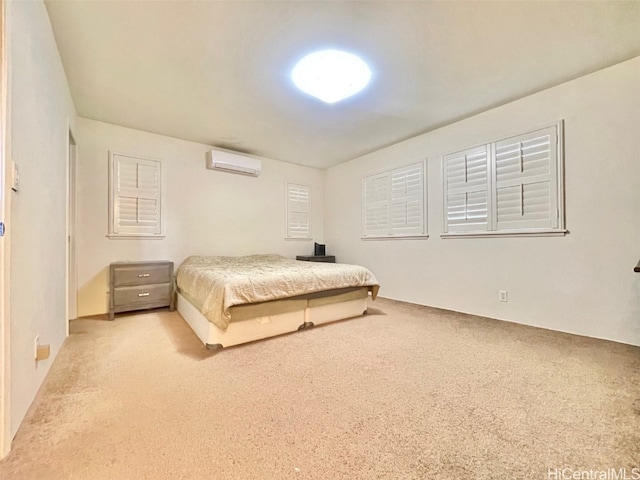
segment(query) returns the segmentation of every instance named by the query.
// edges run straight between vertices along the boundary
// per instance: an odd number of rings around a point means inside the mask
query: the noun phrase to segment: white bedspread
[[[297,261],[277,255],[270,254],[237,257],[207,256],[190,256],[178,268],[176,277],[178,289],[189,297],[209,320],[219,327],[225,330],[229,324],[231,316],[229,310],[231,306],[269,301],[328,290],[355,287],[369,287],[374,300],[379,289],[379,285],[374,275],[366,268],[355,265]]]

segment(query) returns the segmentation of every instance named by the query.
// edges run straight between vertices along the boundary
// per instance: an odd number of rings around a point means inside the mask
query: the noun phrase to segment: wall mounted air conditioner
[[[218,149],[213,149],[207,152],[207,169],[217,170],[253,176],[257,176],[261,173],[262,162],[260,159],[254,158],[241,153]]]

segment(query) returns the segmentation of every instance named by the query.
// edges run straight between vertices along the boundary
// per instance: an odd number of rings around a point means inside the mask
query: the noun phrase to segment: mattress
[[[356,265],[304,262],[288,259],[279,255],[252,255],[241,257],[220,257],[190,256],[179,266],[176,277],[177,286],[181,294],[197,307],[210,322],[225,330],[231,321],[246,318],[258,317],[265,312],[283,312],[303,309],[312,302],[320,306],[324,302],[336,302],[327,298],[345,295],[344,299],[361,298],[370,292],[374,299],[380,287],[375,277],[368,269]]]

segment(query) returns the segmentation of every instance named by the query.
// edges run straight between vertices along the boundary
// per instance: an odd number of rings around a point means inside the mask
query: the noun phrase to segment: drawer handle
[[[151,275],[148,273],[144,273],[136,275],[140,278],[148,277]]]
[[[150,296],[150,293],[148,292],[144,293],[140,293],[139,292],[138,297],[145,297]]]

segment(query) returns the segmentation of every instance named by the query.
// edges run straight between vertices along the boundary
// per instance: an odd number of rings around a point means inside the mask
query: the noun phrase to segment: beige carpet
[[[373,303],[367,316],[213,353],[207,352],[177,313],[161,312],[119,317],[113,322],[86,319],[72,322],[71,333],[14,441],[13,452],[0,463],[1,479],[430,479],[548,479],[550,469],[627,469],[628,475],[640,464],[640,348],[621,345],[381,299]]]

